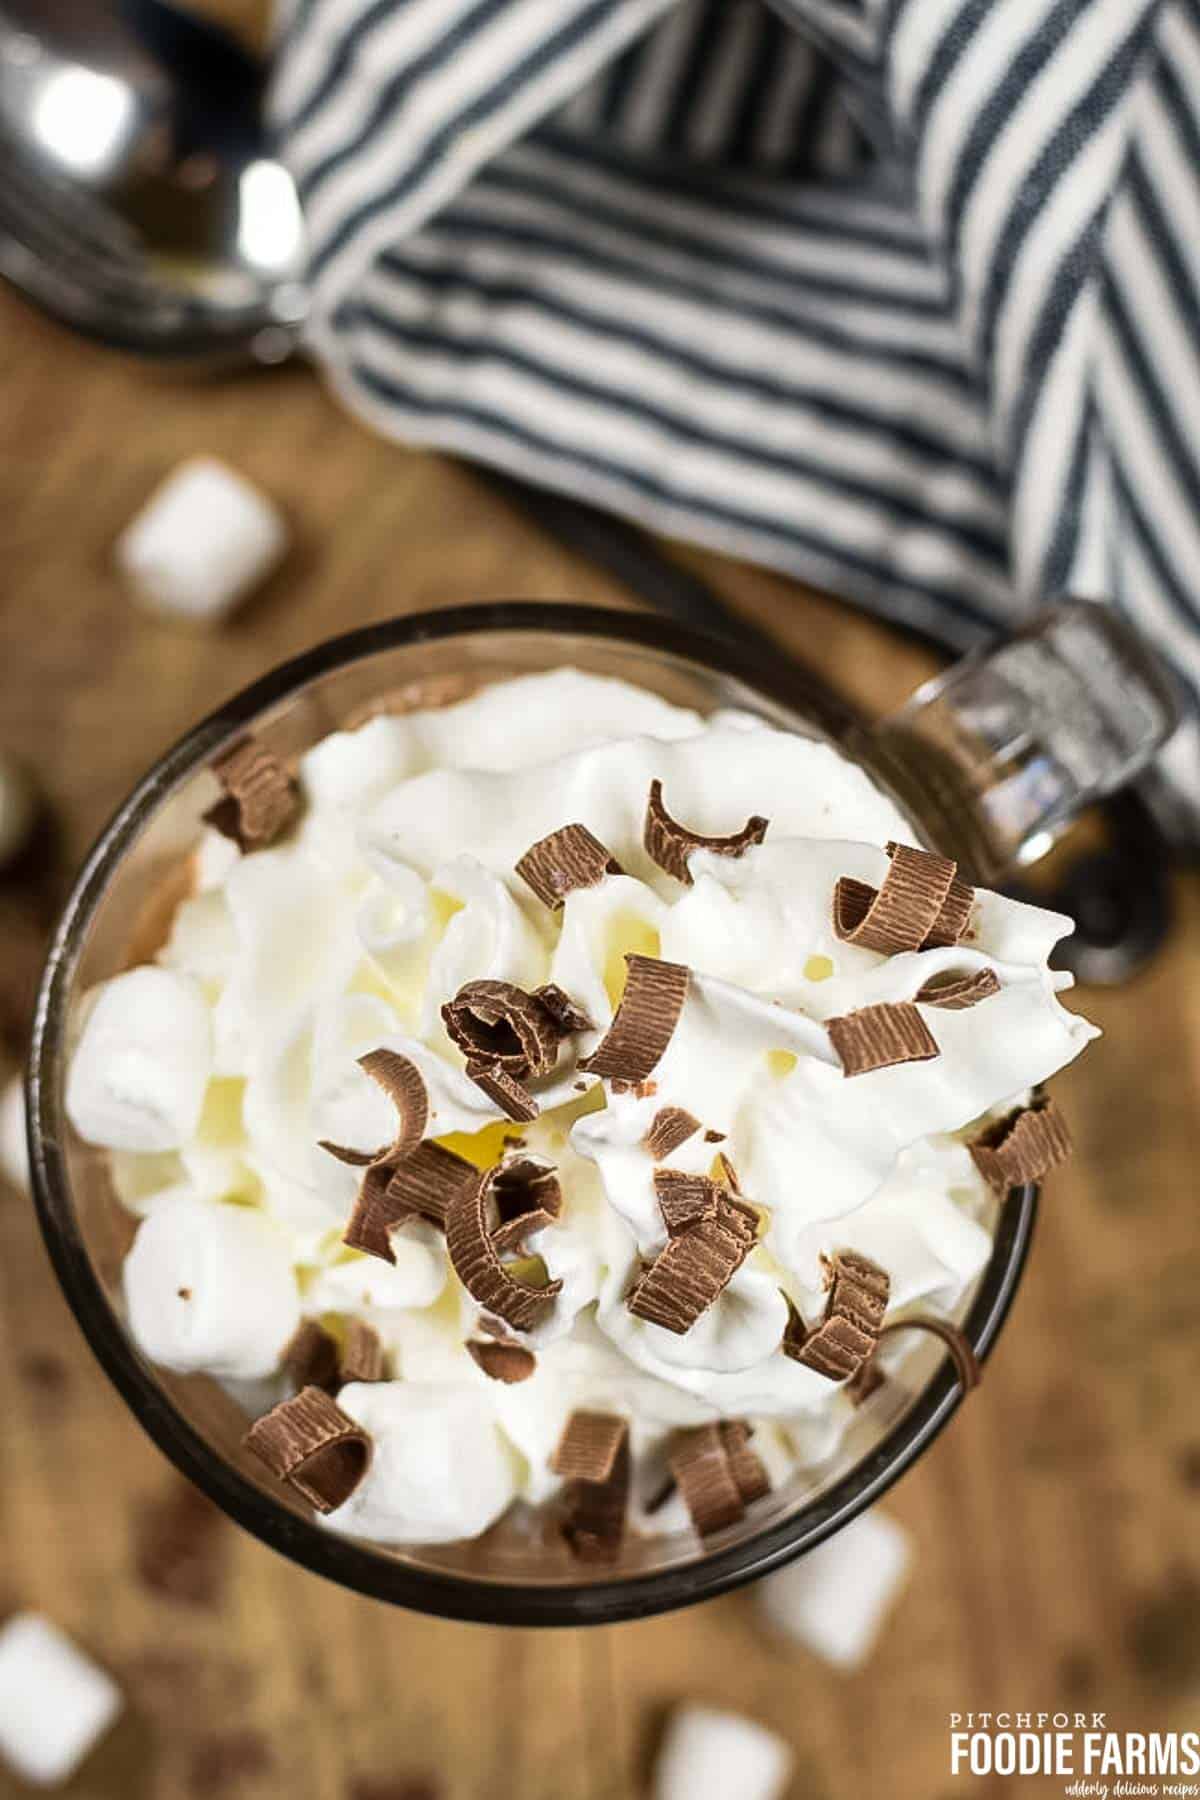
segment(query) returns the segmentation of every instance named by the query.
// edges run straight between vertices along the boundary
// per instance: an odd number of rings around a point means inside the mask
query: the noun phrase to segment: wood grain
[[[1194,1172],[1200,1043],[1200,882],[1177,882],[1178,923],[1168,951],[1128,989],[1079,996],[1108,1037],[1059,1087],[1080,1151],[1048,1193],[1032,1266],[980,1394],[886,1504],[917,1542],[916,1573],[867,1671],[845,1679],[763,1637],[746,1594],[665,1619],[603,1631],[538,1634],[465,1627],[405,1615],[337,1590],[281,1560],[192,1497],[134,1423],[87,1352],[50,1275],[27,1201],[7,1191],[0,1206],[0,1411],[5,1421],[2,1608],[44,1608],[120,1676],[131,1713],[69,1790],[99,1800],[181,1800],[212,1794],[304,1800],[611,1800],[643,1793],[648,1754],[668,1708],[685,1697],[742,1707],[778,1730],[797,1750],[794,1800],[948,1800],[956,1792],[996,1800],[1016,1783],[950,1781],[946,1721],[950,1710],[1094,1706],[1124,1729],[1165,1729],[1193,1718],[1199,1693],[1200,1275]],[[145,764],[198,715],[275,662],[345,626],[465,599],[520,595],[627,604],[626,597],[514,517],[459,465],[377,441],[340,412],[305,367],[223,382],[175,384],[64,337],[5,298],[0,305],[0,739],[36,766],[55,822],[26,866],[0,881],[0,1023],[15,1050],[45,928],[85,847]],[[166,470],[197,449],[224,456],[282,502],[296,526],[297,551],[267,591],[217,637],[191,635],[138,613],[118,587],[109,556],[115,536]],[[830,602],[718,556],[680,551],[753,617],[875,711],[895,703],[929,667],[924,655]],[[1024,1782],[1021,1794],[1060,1792],[1062,1783]]]

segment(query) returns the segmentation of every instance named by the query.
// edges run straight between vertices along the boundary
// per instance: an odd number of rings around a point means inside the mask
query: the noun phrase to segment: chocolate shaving
[[[1069,1158],[1073,1147],[1066,1121],[1052,1100],[1039,1101],[991,1127],[968,1145],[972,1159],[990,1186],[1000,1192],[1032,1182]]]
[[[700,1129],[700,1122],[685,1109],[677,1106],[669,1106],[660,1109],[655,1115],[642,1141],[656,1162],[663,1160]]]
[[[297,1390],[309,1386],[325,1388],[334,1384],[338,1370],[338,1346],[334,1337],[314,1320],[306,1318],[298,1327],[281,1353],[280,1368],[288,1383]]]
[[[748,1506],[771,1491],[771,1483],[764,1464],[750,1445],[752,1433],[749,1425],[743,1420],[721,1422],[719,1431],[733,1477],[743,1503]]]
[[[362,1152],[349,1147],[340,1145],[330,1140],[320,1139],[318,1143],[319,1147],[344,1164],[354,1167],[364,1168],[379,1160],[380,1156],[386,1154],[386,1146],[383,1150],[372,1152]]]
[[[567,993],[558,984],[548,983],[534,990],[534,996],[551,1015],[563,1036],[592,1029],[592,1023],[589,1017]]]
[[[705,1131],[704,1137],[706,1143],[714,1144],[725,1140],[727,1134],[710,1128]]]
[[[835,887],[833,909],[835,935],[841,940],[888,955],[957,942],[967,922],[974,891],[956,879],[956,864],[950,859],[905,845],[888,843],[890,866],[879,890],[851,877],[840,878]]]
[[[570,1416],[550,1461],[552,1471],[565,1478],[597,1483],[607,1480],[614,1469],[618,1452],[628,1433],[627,1421],[618,1415],[577,1409]]]
[[[369,1165],[365,1171],[343,1238],[346,1245],[394,1264],[395,1259],[390,1242],[390,1233],[413,1215],[412,1208],[398,1198],[389,1196],[388,1189],[396,1166],[386,1156]]]
[[[655,1260],[641,1272],[625,1301],[630,1313],[682,1336],[718,1298],[755,1244],[755,1228],[746,1209],[719,1189],[713,1212],[671,1238]]]
[[[383,1341],[376,1330],[363,1320],[352,1318],[347,1325],[345,1340],[341,1351],[339,1372],[343,1383],[360,1382],[377,1382],[385,1379],[385,1357]]]
[[[415,1063],[402,1054],[381,1047],[359,1058],[359,1065],[386,1094],[395,1106],[399,1117],[399,1128],[391,1148],[399,1156],[406,1156],[418,1145],[424,1136],[429,1119],[428,1092],[424,1078]]]
[[[590,1479],[581,1474],[572,1476],[566,1483],[563,1534],[575,1557],[583,1562],[610,1563],[616,1560],[624,1533],[631,1476],[631,1461],[626,1421],[607,1416],[573,1414],[563,1441],[569,1437],[576,1420],[582,1417],[606,1421],[618,1431],[607,1473],[599,1479]]]
[[[853,1377],[873,1355],[882,1331],[890,1292],[890,1276],[881,1268],[854,1251],[839,1251],[825,1263],[829,1295],[823,1322],[810,1332],[789,1300],[789,1321],[781,1344],[785,1355],[836,1382]]]
[[[670,1169],[656,1169],[653,1177],[656,1196],[669,1235],[675,1236],[706,1219],[714,1218],[723,1189],[708,1177]]]
[[[953,1011],[968,1009],[1000,991],[999,980],[991,969],[984,967],[973,972],[955,975],[951,970],[934,977],[919,989],[915,997],[916,1003]]]
[[[668,813],[663,800],[661,780],[656,779],[651,782],[644,823],[643,838],[644,848],[652,860],[668,874],[689,885],[693,882],[688,866],[688,857],[693,850],[701,849],[735,859],[763,841],[769,821],[760,815],[752,815],[740,831],[728,836],[714,836],[695,832],[682,825]]]
[[[242,1441],[278,1478],[291,1484],[318,1512],[329,1513],[340,1507],[356,1489],[369,1467],[372,1446],[368,1435],[321,1389],[310,1385],[293,1397],[278,1404],[252,1425]]]
[[[449,1035],[471,1063],[497,1064],[519,1080],[549,1074],[557,1059],[562,1034],[554,1016],[541,999],[510,982],[485,979],[467,982],[440,1010]]]
[[[474,1186],[479,1172],[472,1163],[433,1140],[424,1140],[415,1151],[395,1164],[386,1191],[387,1204],[390,1208],[416,1214],[444,1229],[449,1207],[456,1197]]]
[[[473,1360],[486,1376],[508,1385],[524,1382],[535,1373],[536,1357],[531,1351],[518,1344],[492,1340],[488,1341],[468,1340],[465,1346]]]
[[[888,1067],[931,1059],[939,1055],[939,1048],[914,1003],[884,1002],[859,1009],[845,1016],[828,1019],[827,1027],[832,1044],[841,1061],[846,1078]]]
[[[265,846],[282,832],[299,810],[299,795],[296,782],[277,758],[253,737],[243,738],[212,765],[224,791],[222,798],[204,814],[204,821],[236,844],[243,853]]]
[[[553,1166],[532,1157],[516,1157],[500,1164],[492,1173],[490,1197],[495,1206],[499,1221],[491,1234],[492,1243],[498,1254],[504,1255],[522,1249],[526,1238],[556,1221],[561,1212],[562,1190]]]
[[[745,1506],[721,1429],[716,1423],[678,1435],[669,1457],[669,1465],[697,1533],[705,1536],[739,1522],[744,1516]]]
[[[594,1052],[578,1064],[581,1071],[632,1082],[648,1079],[669,1045],[687,997],[690,976],[686,966],[631,952],[625,959],[628,970],[625,988],[612,1023]]]
[[[499,1063],[467,1062],[466,1074],[505,1115],[516,1122],[529,1123],[539,1115],[540,1107],[532,1095],[519,1080]]]
[[[600,841],[582,824],[574,823],[560,828],[532,845],[515,865],[515,871],[547,907],[553,910],[561,906],[566,896],[575,890],[597,886],[607,874],[623,874],[621,866]]]
[[[964,1395],[979,1385],[981,1380],[981,1368],[973,1347],[963,1332],[954,1324],[931,1315],[921,1315],[893,1322],[882,1329],[880,1337],[907,1330],[921,1330],[931,1333],[944,1343],[950,1354]],[[884,1377],[878,1376],[874,1385],[880,1385]]]
[[[443,1228],[448,1204],[460,1190],[473,1187],[479,1173],[472,1164],[434,1141],[426,1139],[407,1157],[397,1158],[389,1154],[372,1164],[366,1171],[342,1242],[394,1264],[390,1233],[415,1215]]]
[[[481,1308],[503,1320],[516,1331],[530,1328],[562,1289],[561,1280],[550,1281],[545,1287],[537,1287],[512,1274],[503,1264],[488,1229],[487,1213],[495,1170],[477,1173],[473,1183],[458,1188],[446,1210],[447,1245],[451,1261],[460,1280]]]
[[[429,1119],[428,1094],[424,1079],[415,1063],[402,1054],[381,1048],[359,1058],[359,1065],[383,1090],[396,1107],[399,1118],[399,1127],[393,1143],[367,1153],[336,1144],[328,1140],[319,1140],[320,1147],[340,1161],[351,1166],[368,1166],[388,1156],[405,1157],[422,1141]]]
[[[956,877],[952,882],[937,919],[920,948],[925,949],[951,947],[959,943],[966,932],[975,896],[974,889]]]

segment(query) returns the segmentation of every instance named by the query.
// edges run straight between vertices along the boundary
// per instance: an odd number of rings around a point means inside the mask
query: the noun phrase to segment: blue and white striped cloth
[[[1200,0],[776,0],[547,0],[290,0],[281,19],[273,120],[304,200],[314,259],[311,347],[346,403],[388,435],[478,458],[637,518],[654,529],[757,559],[967,646],[1061,591],[1108,598],[1169,653],[1193,699],[1200,700]],[[1200,793],[1195,731],[1176,739],[1176,771]]]

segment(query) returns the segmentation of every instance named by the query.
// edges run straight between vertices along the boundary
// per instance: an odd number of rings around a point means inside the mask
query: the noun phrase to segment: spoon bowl
[[[176,364],[283,360],[294,348],[306,310],[303,217],[294,185],[284,166],[271,155],[263,120],[263,69],[228,34],[159,0],[0,0],[0,274],[57,321],[111,346]]]

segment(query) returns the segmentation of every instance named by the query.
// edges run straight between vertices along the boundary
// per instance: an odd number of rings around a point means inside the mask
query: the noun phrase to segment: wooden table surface
[[[1169,949],[1127,989],[1078,995],[1108,1035],[1057,1087],[1079,1140],[1076,1160],[1049,1188],[1029,1273],[981,1391],[885,1504],[916,1540],[915,1573],[866,1671],[848,1678],[762,1637],[749,1593],[640,1625],[546,1634],[461,1626],[407,1615],[341,1591],[287,1563],[218,1515],[171,1471],[101,1375],[58,1294],[26,1198],[8,1190],[0,1207],[0,1411],[4,1424],[0,1609],[44,1608],[118,1675],[129,1715],[69,1790],[101,1800],[175,1800],[208,1795],[337,1800],[606,1800],[643,1793],[650,1751],[667,1709],[684,1698],[723,1703],[763,1719],[796,1748],[795,1800],[930,1800],[1061,1791],[1062,1783],[950,1780],[946,1720],[951,1710],[1098,1708],[1120,1729],[1195,1728],[1200,1697],[1200,1416],[1200,1255],[1193,1170],[1200,1047],[1200,881],[1178,879],[1178,922]],[[188,724],[250,678],[336,630],[423,607],[516,594],[628,604],[626,597],[515,518],[461,467],[375,440],[343,414],[304,367],[206,385],[178,385],[69,340],[4,298],[0,304],[0,738],[36,766],[56,825],[29,864],[0,880],[0,1027],[16,1055],[45,929],[88,842],[146,764]],[[296,527],[297,550],[271,587],[216,636],[194,636],[135,610],[112,574],[112,540],[166,470],[198,449],[225,457],[283,503]],[[928,668],[923,655],[881,629],[784,581],[710,555],[676,552],[870,708],[893,704]]]

